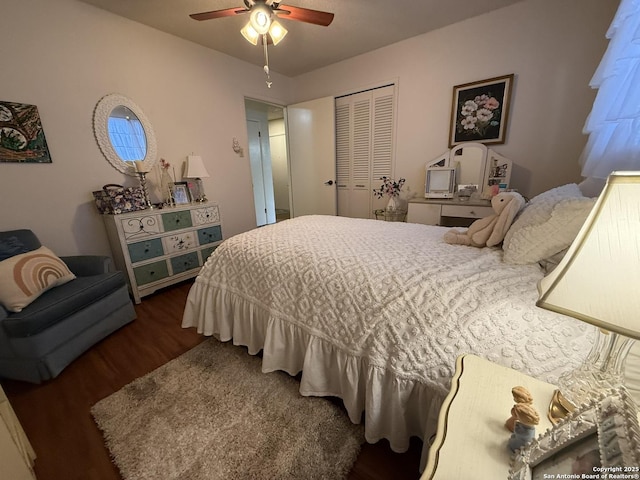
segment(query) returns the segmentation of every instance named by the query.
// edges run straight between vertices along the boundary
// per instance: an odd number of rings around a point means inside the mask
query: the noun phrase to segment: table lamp
[[[201,179],[209,177],[209,175],[200,156],[188,155],[185,170],[183,177],[195,179],[196,189],[196,193],[192,201],[203,202],[207,201],[204,191],[203,184]]]
[[[559,390],[554,393],[548,415],[553,424],[580,405],[598,396],[603,392],[624,383],[624,361],[635,339],[640,339],[640,172],[613,172],[579,233],[559,265],[538,283],[539,297],[537,306],[575,318],[598,327],[597,338],[584,363],[578,368],[560,377],[558,381]]]

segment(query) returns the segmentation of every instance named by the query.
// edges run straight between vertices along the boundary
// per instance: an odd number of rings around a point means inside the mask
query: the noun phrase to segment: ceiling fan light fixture
[[[269,34],[273,42],[274,46],[276,45],[287,35],[288,31],[285,27],[276,20],[271,23],[269,30]]]
[[[249,21],[240,31],[244,38],[255,47],[262,37],[265,61],[263,69],[267,77],[266,82],[268,89],[272,86],[270,75],[268,52],[268,44],[271,43],[275,46],[281,42],[289,32],[278,20],[278,15],[284,15],[287,19],[324,26],[330,25],[334,17],[333,13],[299,7],[287,6],[280,8],[281,4],[279,0],[243,0],[246,8],[230,8],[199,13],[189,15],[192,19],[200,21],[249,13]]]
[[[258,32],[254,28],[249,21],[240,31],[244,38],[253,45],[257,45],[260,36]]]
[[[271,18],[272,14],[272,10],[264,4],[255,4],[251,10],[250,19],[250,23],[253,28],[258,34],[262,35],[268,33],[272,22]]]

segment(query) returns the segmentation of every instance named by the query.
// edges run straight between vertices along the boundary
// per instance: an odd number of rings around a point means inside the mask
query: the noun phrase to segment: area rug
[[[113,460],[125,480],[215,479],[338,479],[346,477],[356,459],[364,439],[363,426],[352,424],[342,408],[328,399],[303,397],[298,393],[299,381],[282,372],[261,373],[261,358],[247,354],[246,348],[210,339],[143,377],[137,379],[92,407],[91,412],[104,437]]]

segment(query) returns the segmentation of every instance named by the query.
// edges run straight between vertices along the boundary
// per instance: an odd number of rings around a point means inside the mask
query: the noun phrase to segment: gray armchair
[[[136,315],[123,272],[111,271],[111,258],[102,256],[60,257],[77,277],[72,280],[45,292],[20,312],[9,312],[0,304],[0,377],[37,383],[54,378],[70,363],[92,346],[119,328],[135,319]],[[11,240],[10,244],[17,254],[37,249],[42,245],[31,230],[0,231],[0,242]],[[4,253],[10,255],[15,252]]]

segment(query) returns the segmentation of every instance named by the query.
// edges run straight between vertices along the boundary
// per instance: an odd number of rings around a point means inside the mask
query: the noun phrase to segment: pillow
[[[536,196],[529,200],[523,209],[522,208],[513,223],[521,216],[527,206],[539,203],[554,203],[564,198],[575,198],[584,196],[581,191],[578,185],[574,183],[568,184],[548,190]]]
[[[26,253],[30,250],[15,236],[11,236],[0,240],[0,261],[1,261],[21,253]]]
[[[595,203],[597,198],[584,197],[576,184],[569,184],[545,192],[533,198],[521,213],[507,233],[503,244],[504,256],[504,262],[513,264],[532,264],[550,258],[569,247],[575,238]]]
[[[566,198],[579,198],[584,197],[578,185],[574,183],[571,183],[548,190],[534,197],[529,201],[533,204],[540,202],[554,202]]]
[[[76,278],[64,262],[46,247],[41,247],[35,250],[25,253],[16,255],[0,262],[0,302],[8,311],[19,312],[46,291],[54,287],[68,282]]]

